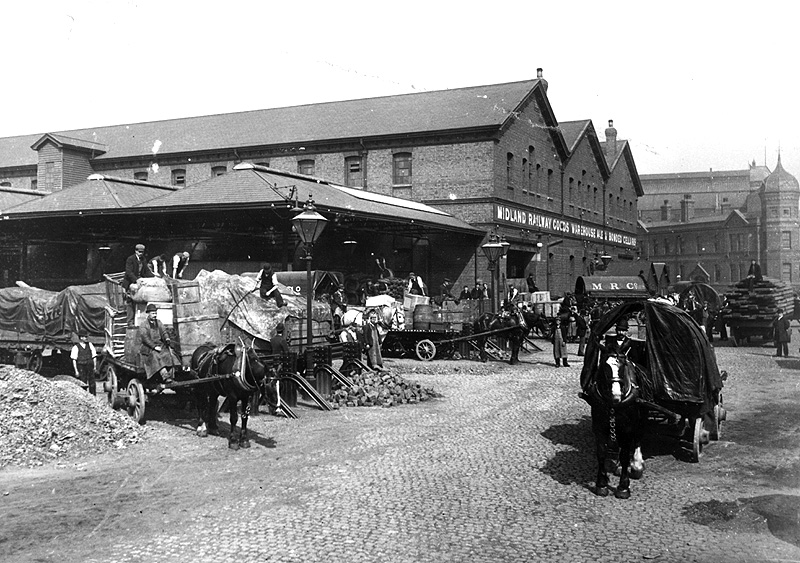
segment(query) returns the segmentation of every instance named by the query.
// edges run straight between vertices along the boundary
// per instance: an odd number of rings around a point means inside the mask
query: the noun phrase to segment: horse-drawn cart
[[[604,358],[615,357],[620,368],[619,383],[624,388],[626,379],[634,383],[630,386],[629,402],[639,407],[645,429],[658,434],[669,434],[679,438],[689,452],[692,461],[698,461],[704,445],[710,440],[719,440],[722,422],[726,417],[722,394],[723,382],[727,374],[719,371],[714,351],[706,336],[687,312],[656,299],[621,304],[603,317],[591,330],[581,377],[582,396],[588,400],[592,393],[598,401],[605,397],[612,409],[614,402],[609,395],[598,391],[599,382],[603,380],[603,371],[608,369]],[[621,323],[627,323],[632,319],[644,320],[643,329],[638,332],[646,338],[620,338],[620,348],[609,347],[606,333]]]

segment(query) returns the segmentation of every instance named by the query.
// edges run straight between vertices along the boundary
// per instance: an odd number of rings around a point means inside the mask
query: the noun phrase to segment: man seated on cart
[[[157,306],[151,303],[147,305],[146,310],[147,318],[144,324],[139,327],[139,333],[142,345],[140,351],[141,364],[145,370],[146,377],[149,379],[158,374],[164,383],[173,383],[175,374],[174,370],[181,367],[181,360],[172,348],[169,336],[162,322],[157,319]]]

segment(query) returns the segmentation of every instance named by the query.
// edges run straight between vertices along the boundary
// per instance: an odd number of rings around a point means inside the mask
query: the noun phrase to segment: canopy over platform
[[[715,310],[720,308],[722,299],[718,292],[711,286],[707,283],[691,281],[683,281],[675,284],[670,288],[673,292],[678,294],[681,299],[692,291],[700,303],[708,303],[710,309]]]

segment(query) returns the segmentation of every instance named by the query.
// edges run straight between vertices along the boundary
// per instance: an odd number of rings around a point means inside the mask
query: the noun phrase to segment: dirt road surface
[[[224,437],[196,438],[193,413],[149,404],[146,439],[130,448],[36,468],[8,467],[0,471],[0,562],[304,561],[800,561],[800,358],[774,358],[772,348],[732,348],[722,344],[717,349],[719,366],[730,373],[723,395],[728,414],[720,441],[708,444],[699,463],[686,463],[669,439],[647,440],[645,477],[632,483],[632,499],[598,498],[591,490],[595,469],[588,405],[577,398],[580,363],[571,344],[571,368],[554,369],[550,350],[522,357],[523,363],[514,367],[496,362],[388,360],[389,368],[438,391],[443,397],[415,405],[347,408],[332,412],[300,407],[297,421],[263,415],[250,420],[253,448],[231,452]]]

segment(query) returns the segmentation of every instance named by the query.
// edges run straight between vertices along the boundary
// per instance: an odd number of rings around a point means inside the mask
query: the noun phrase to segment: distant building
[[[784,169],[779,155],[774,172],[753,162],[748,170],[644,175],[640,176],[645,194],[639,201],[639,255],[650,261],[667,263],[674,275],[686,281],[693,274],[708,272],[708,282],[722,288],[745,278],[752,258],[760,264],[764,275],[800,287],[800,190],[797,179]]]

